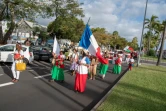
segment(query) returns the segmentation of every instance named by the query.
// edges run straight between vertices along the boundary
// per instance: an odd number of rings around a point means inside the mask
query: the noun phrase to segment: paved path
[[[140,64],[141,63],[144,63],[149,64],[156,65],[157,62],[155,61],[145,60],[141,60]],[[166,66],[166,62],[161,62],[163,63],[159,63],[161,64],[159,65]]]
[[[71,76],[69,71],[67,70],[70,66],[69,62],[64,62],[66,63],[65,70],[65,82],[63,83],[56,82],[54,83],[50,83],[47,81],[51,78],[50,73],[51,65],[48,63],[43,61],[39,62],[35,61],[34,63],[29,66],[28,66],[27,70],[21,73],[20,76],[20,81],[17,83],[12,83],[11,80],[11,69],[10,71],[11,64],[1,64],[0,69],[0,111],[78,111],[83,110],[87,111],[91,109],[107,92],[120,78],[123,74],[117,75],[115,75],[111,73],[112,65],[110,65],[108,72],[106,76],[105,80],[101,80],[98,76],[95,80],[87,80],[87,85],[86,90],[84,93],[80,94],[81,93],[76,93],[73,91],[74,83],[75,76]],[[127,65],[121,65],[123,66],[122,71],[123,72],[127,69]]]

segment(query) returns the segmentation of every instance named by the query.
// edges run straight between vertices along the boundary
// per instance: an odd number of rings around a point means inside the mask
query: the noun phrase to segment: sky
[[[140,43],[143,24],[144,13],[145,11],[146,0],[79,0],[80,3],[85,3],[80,7],[83,8],[85,17],[81,19],[83,19],[84,23],[87,23],[89,17],[90,17],[90,21],[89,24],[91,28],[97,27],[106,28],[106,30],[110,33],[111,33],[116,30],[117,31],[118,31],[120,36],[125,38],[129,41],[131,41],[133,37],[137,37],[138,39],[138,43],[139,41]],[[166,0],[148,0],[147,13],[146,18],[150,18],[153,14],[154,15],[158,16],[160,21],[166,20]],[[39,19],[38,22],[43,25],[49,25],[47,24],[56,18],[52,18],[50,19]]]

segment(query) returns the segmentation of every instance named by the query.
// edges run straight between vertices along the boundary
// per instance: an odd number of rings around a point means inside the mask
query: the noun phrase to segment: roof
[[[24,19],[24,23],[25,22],[32,28],[33,28],[34,24],[33,22],[26,21]]]

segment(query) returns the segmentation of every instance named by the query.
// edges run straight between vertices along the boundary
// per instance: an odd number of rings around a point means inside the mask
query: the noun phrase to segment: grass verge
[[[127,73],[114,88],[112,92],[107,98],[101,105],[98,109],[97,111],[166,111],[166,68],[164,67],[158,66],[160,67],[154,66],[149,66],[143,65],[139,67],[134,67],[132,71],[128,71]]]

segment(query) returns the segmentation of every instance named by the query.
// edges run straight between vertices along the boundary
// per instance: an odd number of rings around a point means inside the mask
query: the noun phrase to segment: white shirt
[[[133,63],[134,61],[134,59],[129,59],[131,60],[129,61]]]
[[[7,39],[7,44],[12,44],[13,39],[12,41],[12,39],[8,40]]]

